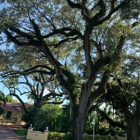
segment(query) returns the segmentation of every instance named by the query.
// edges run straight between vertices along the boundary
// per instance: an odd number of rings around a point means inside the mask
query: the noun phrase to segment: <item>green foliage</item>
[[[43,131],[45,130],[46,126],[49,127],[49,130],[54,131],[61,131],[61,126],[62,116],[61,118],[62,113],[62,109],[57,105],[44,105],[44,106],[36,111],[35,111],[33,107],[28,113],[23,114],[22,119],[23,120],[29,124],[32,124],[34,129],[36,130]]]
[[[6,95],[6,96],[5,99],[6,97],[6,102],[17,103],[19,102],[10,95]]]
[[[23,114],[22,116],[22,120],[28,123],[28,124],[32,124],[34,116],[35,116],[36,112],[34,111],[35,109],[34,108],[30,108],[29,110],[28,108],[28,112]]]
[[[70,140],[70,136],[72,135],[67,134],[67,135],[64,133],[50,132],[49,131],[48,139],[51,140]]]
[[[70,140],[72,136],[71,133],[61,133],[53,132],[49,132],[48,139],[51,140]],[[111,136],[100,136],[96,135],[95,138],[95,140],[117,140],[117,137]],[[83,136],[83,140],[92,140],[93,139],[93,135],[89,135],[85,134]]]
[[[36,130],[41,130],[41,131],[45,130],[46,126],[48,126],[51,131],[60,131],[61,124],[60,124],[61,122],[60,121],[62,112],[61,108],[57,105],[44,105],[43,107],[38,110],[36,115],[34,116],[33,121],[33,125]]]
[[[61,66],[62,72],[66,75],[64,76],[69,77],[67,79],[68,83],[73,85],[74,83],[75,85],[75,77],[70,71],[65,68]]]
[[[66,81],[68,81],[64,84],[67,84],[67,88],[71,91],[72,94],[73,92],[73,96],[76,97],[77,95],[76,96],[75,85],[76,83],[75,78],[77,77],[64,67],[61,66],[61,69],[65,76],[66,78],[67,76]]]
[[[72,123],[72,117],[71,113],[70,106],[69,104],[66,104],[62,106],[61,122],[61,132],[64,132],[65,133],[72,130],[71,121]]]
[[[140,12],[139,5],[140,7],[139,0],[133,0],[131,1],[121,8],[121,12],[123,20],[124,19],[138,19],[140,13],[139,10]]]
[[[0,101],[2,101],[5,106],[6,103],[6,99],[4,94],[1,90],[0,92]]]

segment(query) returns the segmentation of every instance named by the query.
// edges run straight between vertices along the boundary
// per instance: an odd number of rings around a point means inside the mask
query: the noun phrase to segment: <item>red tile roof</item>
[[[6,105],[4,105],[4,104],[1,100],[0,102],[0,106],[7,110],[20,110],[22,108],[22,104],[20,103],[16,103],[6,102]],[[33,105],[29,104],[26,103],[24,104],[28,107],[32,106]]]

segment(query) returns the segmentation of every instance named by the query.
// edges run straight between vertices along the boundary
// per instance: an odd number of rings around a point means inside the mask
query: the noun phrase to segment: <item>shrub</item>
[[[49,132],[48,139],[51,140],[71,140],[72,135],[67,133],[61,133],[53,132]],[[117,140],[117,137],[111,136],[101,136],[97,135],[96,137],[95,135],[95,140]],[[85,135],[87,134],[83,135],[83,140],[93,140],[93,136],[91,135]]]
[[[66,133],[61,133],[53,132],[49,132],[48,139],[51,140],[64,140],[65,134]]]

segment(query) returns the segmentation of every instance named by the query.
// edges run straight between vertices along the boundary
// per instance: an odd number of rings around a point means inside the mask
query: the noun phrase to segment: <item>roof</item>
[[[22,104],[20,103],[16,103],[6,102],[6,105],[4,105],[4,104],[1,100],[0,102],[0,106],[7,110],[20,110],[22,108]],[[28,107],[33,106],[30,104],[25,103],[25,106]]]

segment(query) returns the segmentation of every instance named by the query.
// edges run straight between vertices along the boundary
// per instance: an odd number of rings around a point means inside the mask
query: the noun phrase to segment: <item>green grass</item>
[[[28,130],[24,128],[19,128],[16,130],[14,130],[16,134],[24,138],[26,138],[27,132]]]

